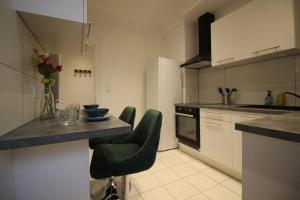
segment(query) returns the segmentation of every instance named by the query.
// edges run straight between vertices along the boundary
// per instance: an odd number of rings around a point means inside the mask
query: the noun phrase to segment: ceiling
[[[166,25],[171,21],[180,17],[184,14],[184,12],[204,0],[88,0],[88,13],[92,12],[101,15],[117,18],[124,20],[130,20],[148,24],[153,25],[158,27],[162,27]]]
[[[200,16],[206,12],[210,12],[216,14],[217,19],[218,18],[230,11],[234,10],[239,7],[252,0],[88,0],[88,14],[93,15],[93,18],[104,17],[129,21],[133,21],[155,26],[159,28],[164,28],[170,24],[170,23],[180,19],[195,21],[196,22],[199,16]]]

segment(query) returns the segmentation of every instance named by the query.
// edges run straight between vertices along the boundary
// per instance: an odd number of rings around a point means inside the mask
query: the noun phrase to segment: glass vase
[[[41,100],[41,112],[40,119],[42,120],[46,120],[55,118],[55,103],[53,94],[51,89],[51,85],[49,84],[44,84],[44,91],[43,96]]]

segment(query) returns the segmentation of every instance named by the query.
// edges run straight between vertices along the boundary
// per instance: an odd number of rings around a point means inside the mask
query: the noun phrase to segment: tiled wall
[[[183,71],[183,102],[186,103],[197,103],[199,99],[198,98],[198,91],[199,93],[198,84],[198,70],[194,69],[188,69],[184,68]]]
[[[39,48],[38,44],[25,26],[22,21],[12,7],[9,0],[1,0],[0,3],[0,60],[0,114],[1,112],[0,121],[0,136],[15,128],[37,117],[39,113],[40,101],[39,97],[40,85],[37,72],[33,68],[31,59],[33,48]],[[33,96],[33,88],[36,88],[36,97]]]
[[[266,95],[266,90],[272,90],[273,92],[274,101],[276,101],[275,95],[279,92],[284,91],[288,91],[300,93],[300,55],[298,56],[292,56],[256,63],[224,69],[218,68],[211,68],[203,69],[198,71],[199,77],[198,83],[199,87],[198,93],[191,90],[195,95],[199,94],[199,102],[214,102],[219,103],[221,102],[221,98],[217,91],[218,86],[224,87],[237,88],[238,92],[232,95],[233,103],[242,104],[264,104],[264,98]],[[300,105],[300,101],[293,97],[287,95],[287,105]],[[189,79],[190,84],[196,84],[195,80]],[[188,94],[191,92],[185,92]]]

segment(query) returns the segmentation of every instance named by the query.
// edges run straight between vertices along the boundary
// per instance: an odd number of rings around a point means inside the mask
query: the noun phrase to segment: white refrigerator
[[[161,57],[159,57],[148,64],[146,70],[146,109],[152,108],[161,111],[163,116],[161,132],[160,138],[159,151],[163,151],[176,148],[177,147],[177,143],[175,125],[175,109],[174,104],[182,102],[182,72],[179,61]]]

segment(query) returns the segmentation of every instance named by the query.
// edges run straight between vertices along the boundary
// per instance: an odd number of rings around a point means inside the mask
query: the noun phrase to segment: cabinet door
[[[242,171],[242,132],[240,131],[235,130],[235,124],[232,125],[233,148],[233,169],[234,169],[241,173]]]
[[[232,114],[232,129],[233,155],[232,153],[233,159],[233,169],[234,169],[239,172],[242,173],[242,131],[239,131],[235,130],[235,123],[249,121],[249,120],[253,120],[264,117],[267,115],[255,114],[255,115],[247,113],[235,113],[237,114]]]
[[[232,167],[232,142],[231,127],[231,123],[229,122],[205,119],[201,119],[200,125],[201,127],[201,141],[202,139],[201,146],[201,150],[205,156],[206,156],[211,159],[221,163],[229,167]]]
[[[243,9],[239,9],[231,13],[213,23],[211,27],[212,31],[212,65],[215,66],[235,61],[242,59],[244,54],[243,41]]]
[[[272,53],[283,50],[289,49],[295,47],[294,13],[293,6],[293,0],[255,0],[247,4],[244,8],[244,22],[245,44],[245,57],[252,57]]]

